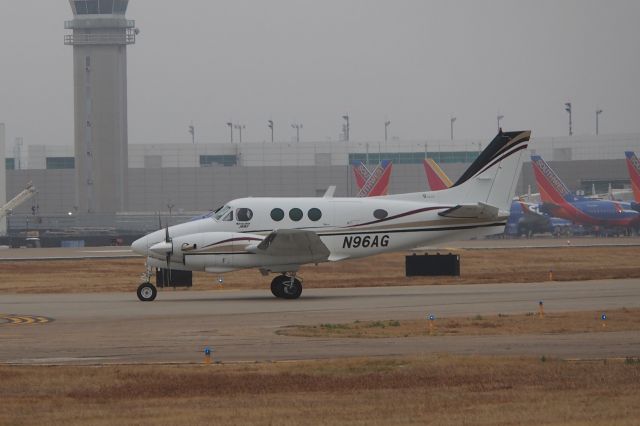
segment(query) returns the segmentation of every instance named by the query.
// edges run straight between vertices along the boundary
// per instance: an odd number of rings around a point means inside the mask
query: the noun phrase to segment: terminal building
[[[130,144],[128,148],[128,183],[125,189],[127,208],[115,212],[110,209],[86,213],[77,205],[74,190],[77,173],[77,165],[72,146],[29,145],[22,159],[7,158],[7,195],[11,196],[21,191],[30,180],[35,184],[38,194],[30,203],[17,210],[9,221],[19,227],[21,215],[37,215],[45,217],[76,216],[100,222],[107,217],[128,217],[130,222],[133,214],[151,215],[149,226],[157,226],[156,214],[188,217],[215,209],[231,199],[248,196],[321,196],[331,184],[337,187],[336,196],[356,196],[357,191],[350,163],[358,159],[374,165],[383,159],[391,160],[394,166],[389,189],[390,193],[421,191],[428,189],[422,163],[424,158],[433,158],[453,180],[458,178],[490,140],[478,138],[474,140],[407,142],[403,141],[361,143],[357,142],[271,143]],[[640,134],[622,135],[578,136],[554,138],[533,138],[529,153],[542,155],[572,190],[582,190],[589,194],[595,186],[597,193],[605,193],[610,186],[615,189],[629,188],[630,184],[624,159],[624,150],[640,151]],[[533,174],[526,160],[518,186],[519,195],[537,191]]]

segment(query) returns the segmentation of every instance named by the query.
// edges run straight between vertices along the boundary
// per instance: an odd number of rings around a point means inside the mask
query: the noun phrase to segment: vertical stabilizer
[[[449,178],[439,166],[433,159],[425,159],[423,164],[427,178],[428,183],[431,191],[438,191],[446,189],[452,186],[453,182]]]
[[[631,182],[633,192],[635,201],[640,203],[640,161],[637,157],[634,152],[627,151],[629,152],[625,152],[626,160]]]
[[[572,199],[572,195],[570,191],[567,187],[557,175],[544,160],[540,156],[534,155],[531,159],[536,181],[542,201],[545,202],[558,204],[562,204]]]
[[[371,172],[367,169],[363,162],[353,163],[354,173],[359,190],[357,197],[364,197],[387,195],[392,167],[392,162],[389,160],[382,160]]]
[[[529,142],[531,131],[502,132],[502,130],[456,182],[451,188],[423,193],[400,194],[391,197],[401,199],[424,199],[434,203],[444,203],[457,205],[464,204],[487,204],[504,212],[508,213],[514,196],[522,165],[523,156]]]
[[[353,171],[357,187],[358,187],[359,191],[364,185],[371,173],[366,166],[363,161],[354,161],[352,164]]]

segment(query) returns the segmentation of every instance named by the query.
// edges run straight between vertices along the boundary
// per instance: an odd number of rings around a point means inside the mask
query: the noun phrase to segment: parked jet
[[[540,212],[537,204],[528,203],[519,199],[512,201],[508,220],[505,229],[505,233],[509,235],[522,235],[531,236],[536,233],[556,232],[556,229],[561,229],[571,224],[565,220],[551,217]],[[449,188],[452,184],[451,180],[433,159],[427,159],[423,161],[429,187],[433,191],[437,191]]]
[[[606,200],[602,200],[580,197],[573,194],[556,174],[540,156],[534,155],[531,159],[536,181],[541,195],[542,205],[541,211],[545,212],[555,217],[559,217],[570,220],[578,224],[596,226],[629,228],[638,226],[640,222],[640,212],[634,210],[634,206],[628,203]]]
[[[422,192],[373,197],[335,198],[331,196],[308,198],[244,198],[231,201],[211,217],[173,226],[150,234],[134,242],[131,248],[137,253],[147,256],[147,279],[138,287],[138,298],[143,301],[155,300],[157,291],[148,281],[152,268],[200,271],[223,273],[239,269],[258,268],[262,274],[279,273],[271,284],[271,291],[277,298],[296,299],[302,294],[302,283],[296,275],[301,265],[364,257],[382,253],[409,249],[426,244],[484,236],[502,232],[506,223],[512,198],[530,136],[530,131],[500,132],[451,188],[436,192]]]
[[[640,203],[640,161],[637,157],[634,152],[627,151],[629,152],[625,152],[626,160],[631,182],[634,199],[637,203]]]
[[[393,166],[391,160],[382,160],[371,172],[362,161],[357,161],[352,164],[356,182],[359,189],[357,197],[366,197],[387,195],[391,172]]]

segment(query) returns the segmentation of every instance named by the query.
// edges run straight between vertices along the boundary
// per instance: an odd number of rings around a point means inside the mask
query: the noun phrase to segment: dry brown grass
[[[624,361],[571,362],[542,359],[429,356],[397,359],[359,359],[240,365],[59,367],[0,367],[0,424],[14,425],[31,424],[77,425],[92,424],[281,424],[286,425],[309,424],[477,424],[576,424],[599,425],[607,424],[636,425],[639,417],[640,363],[636,360]]]
[[[581,280],[615,278],[640,278],[640,266],[637,261],[640,256],[640,247],[560,247],[556,248],[501,250],[476,250],[458,251],[461,255],[461,277],[404,277],[404,253],[391,253],[363,259],[303,267],[300,273],[307,288],[410,285],[424,285],[546,281],[551,269],[556,280]],[[0,283],[0,293],[53,293],[130,291],[136,288],[140,281],[139,277],[144,270],[144,259],[107,259],[91,260],[0,262],[0,273],[3,279]],[[272,277],[260,277],[256,270],[246,270],[225,274],[225,287],[237,289],[267,289]],[[194,288],[202,290],[215,288],[215,276],[203,273],[194,273]]]
[[[520,315],[497,315],[436,319],[432,322],[427,320],[410,320],[358,321],[346,324],[324,324],[308,326],[289,326],[281,328],[277,333],[283,335],[302,337],[384,338],[393,337],[437,336],[502,335],[545,334],[600,332],[640,330],[640,309],[624,309],[608,311],[606,322],[601,319],[602,312],[590,312],[546,313],[541,316],[539,312]]]

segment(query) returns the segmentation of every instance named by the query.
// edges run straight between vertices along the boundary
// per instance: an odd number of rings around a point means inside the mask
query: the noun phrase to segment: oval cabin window
[[[290,210],[289,215],[290,219],[294,221],[299,221],[302,219],[303,215],[303,213],[301,209],[297,208],[294,208]]]
[[[320,220],[322,216],[322,212],[317,208],[311,208],[308,212],[308,216],[311,221],[316,221]]]
[[[376,219],[380,219],[380,220],[384,219],[388,216],[388,212],[386,210],[380,209],[376,209],[373,214]]]
[[[274,221],[278,222],[282,220],[284,217],[284,212],[282,209],[278,208],[274,208],[271,212],[271,217]]]

